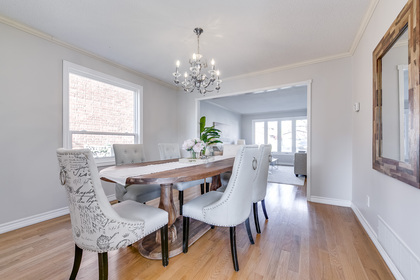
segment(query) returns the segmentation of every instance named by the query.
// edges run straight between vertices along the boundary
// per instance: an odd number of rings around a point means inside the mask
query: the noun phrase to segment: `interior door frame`
[[[200,101],[223,97],[227,97],[244,95],[252,92],[258,94],[264,94],[265,91],[275,89],[281,89],[296,86],[306,86],[307,92],[307,134],[308,132],[307,139],[307,200],[311,202],[311,166],[312,136],[312,113],[311,109],[312,99],[311,95],[312,89],[312,79],[304,81],[293,83],[267,87],[263,88],[258,88],[250,90],[225,94],[218,94],[210,96],[207,96],[196,98],[195,102],[196,102],[195,108],[196,112],[196,123],[199,123],[200,115]]]

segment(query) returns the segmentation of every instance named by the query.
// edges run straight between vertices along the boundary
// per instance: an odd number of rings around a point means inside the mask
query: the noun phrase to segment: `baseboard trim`
[[[397,279],[395,280],[403,280],[405,279],[400,272],[385,250],[380,243],[377,235],[365,218],[357,206],[352,203],[351,207],[353,211],[357,217],[362,226],[365,230],[377,249],[395,278]]]
[[[323,197],[316,196],[312,196],[307,200],[312,202],[325,204],[337,206],[350,207],[351,205],[351,201],[347,200],[338,199]]]
[[[0,234],[18,229],[38,223],[55,218],[69,214],[69,209],[68,207],[64,207],[62,208],[46,212],[28,217],[13,221],[2,224],[0,224]],[[116,200],[115,194],[114,194],[107,196],[108,200],[111,201]]]

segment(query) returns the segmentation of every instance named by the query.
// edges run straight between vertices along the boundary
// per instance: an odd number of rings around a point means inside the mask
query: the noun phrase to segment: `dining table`
[[[112,166],[102,169],[99,174],[102,181],[117,183],[124,185],[128,188],[134,184],[160,184],[161,190],[159,203],[158,207],[168,212],[168,228],[169,250],[169,257],[176,256],[182,252],[182,216],[180,216],[173,198],[173,184],[180,182],[185,182],[208,178],[212,178],[210,185],[210,191],[214,191],[221,185],[220,180],[220,174],[225,172],[232,171],[234,162],[234,157],[215,156],[211,158],[198,160],[178,159],[162,160]],[[150,259],[161,259],[160,230],[156,232],[145,237],[139,243],[138,249],[141,255]],[[210,226],[199,221],[191,220],[190,227],[189,246],[195,242],[210,229]]]

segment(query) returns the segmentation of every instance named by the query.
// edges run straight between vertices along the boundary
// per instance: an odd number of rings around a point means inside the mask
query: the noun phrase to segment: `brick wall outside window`
[[[134,104],[135,100],[133,91],[84,77],[74,74],[69,74],[69,131],[107,132],[130,133],[135,133],[134,120],[135,111]],[[72,143],[72,148],[90,148],[96,157],[111,156],[111,146],[115,143],[134,143],[134,136],[82,134],[73,134]]]

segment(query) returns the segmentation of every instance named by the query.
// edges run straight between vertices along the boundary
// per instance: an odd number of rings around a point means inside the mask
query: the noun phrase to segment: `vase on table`
[[[192,159],[197,159],[197,156],[195,151],[192,151]]]

